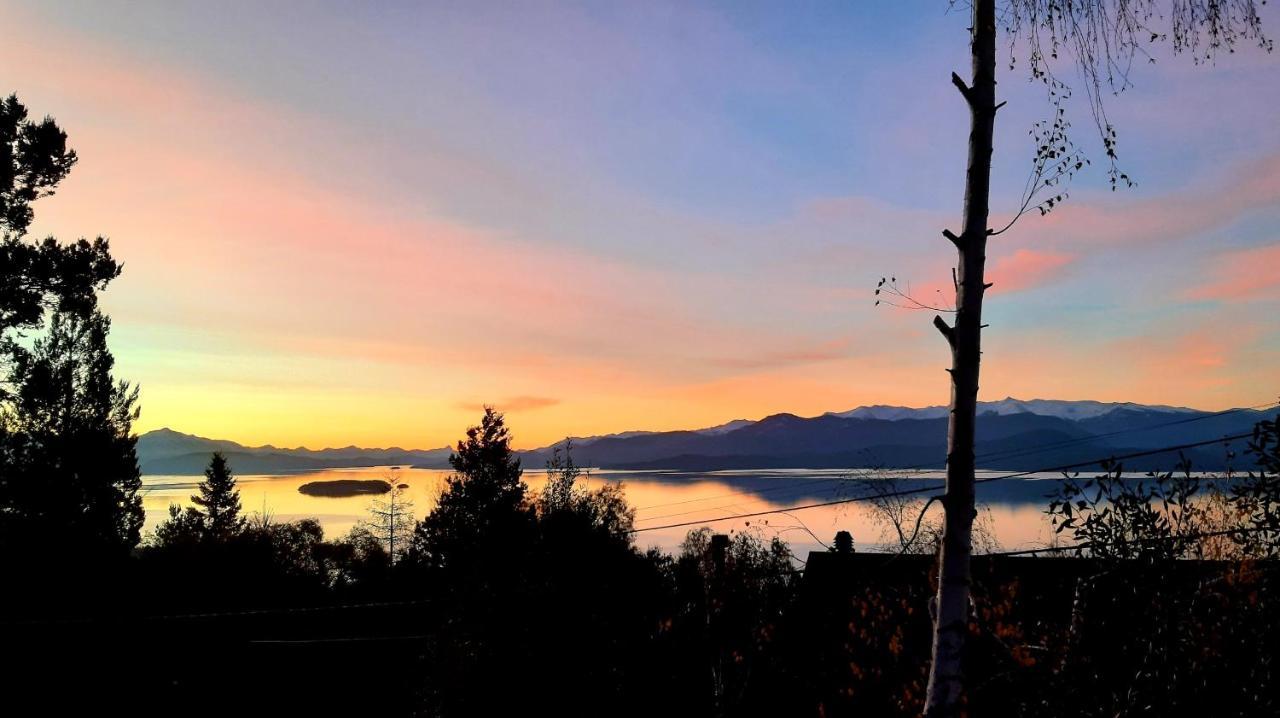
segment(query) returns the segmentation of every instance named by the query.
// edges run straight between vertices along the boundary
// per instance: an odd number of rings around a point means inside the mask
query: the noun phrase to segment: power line
[[[195,620],[213,618],[322,612],[371,608],[396,607],[426,604],[427,600],[408,600],[406,601],[388,601],[312,606],[251,609],[236,611],[149,615],[140,617],[124,616],[118,617],[122,620],[159,621],[178,620]],[[104,617],[87,616],[44,619],[33,619],[17,621],[6,621],[0,624],[6,626],[40,625],[54,623],[81,623],[108,619]]]
[[[255,639],[247,642],[251,644],[264,645],[293,645],[327,643],[375,642],[388,641],[421,640],[432,638],[432,636],[425,634],[419,635],[381,636],[334,637],[330,638],[298,639]]]
[[[828,501],[784,508],[717,517],[698,521],[691,521],[634,529],[632,533],[679,528],[737,519],[742,519],[808,509],[868,501],[899,496],[914,495],[935,491],[936,487],[919,487],[893,492]],[[1116,456],[1103,457],[1093,460],[974,480],[976,484],[1029,476],[1039,473],[1054,473],[1092,466],[1107,461],[1120,461],[1204,446],[1240,439],[1252,437],[1252,432],[1240,434]],[[940,500],[943,495],[935,495]]]
[[[1277,530],[1271,527],[1258,527],[1230,529],[1208,532],[1198,532],[1184,535],[1149,537],[1135,539],[1122,542],[1126,544],[1135,544],[1158,543],[1166,541],[1187,541],[1200,539]],[[1099,542],[1085,542],[1066,546],[1057,546],[1007,551],[978,554],[974,554],[973,558],[1020,556],[1083,550],[1093,548]]]

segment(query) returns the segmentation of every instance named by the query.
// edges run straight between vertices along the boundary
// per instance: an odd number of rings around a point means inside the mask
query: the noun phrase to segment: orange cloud
[[[729,368],[759,370],[814,363],[839,359],[848,356],[851,345],[850,339],[836,339],[808,347],[800,347],[788,350],[767,352],[760,354],[718,358],[712,360],[712,364]]]
[[[1280,243],[1266,246],[1228,252],[1217,256],[1209,273],[1213,278],[1209,281],[1191,288],[1185,294],[1186,298],[1202,300],[1241,301],[1280,297]]]
[[[1011,255],[998,258],[987,271],[988,281],[993,283],[992,291],[1007,292],[1019,291],[1044,284],[1061,275],[1061,270],[1076,259],[1075,255],[1066,253],[1046,252],[1020,248]]]
[[[488,403],[462,402],[457,403],[458,408],[468,411],[477,412],[483,412],[486,406],[492,406],[500,412],[513,412],[530,411],[554,406],[560,403],[558,399],[534,396],[516,396],[501,401]]]
[[[1056,328],[988,335],[984,356],[982,398],[1033,395],[1147,403],[1173,403],[1205,409],[1219,409],[1256,404],[1273,396],[1280,377],[1280,354],[1267,340],[1269,328],[1263,324],[1240,323],[1224,312],[1192,320],[1182,318],[1165,321],[1137,336],[1103,337],[1074,336]]]

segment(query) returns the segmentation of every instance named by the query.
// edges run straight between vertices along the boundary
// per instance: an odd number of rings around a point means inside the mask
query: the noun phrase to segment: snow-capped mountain
[[[1024,400],[1009,397],[996,401],[979,401],[977,413],[1003,415],[1026,413],[1072,420],[1093,419],[1121,410],[1176,414],[1183,413],[1197,413],[1194,409],[1161,405],[1146,405],[1129,402],[1102,402],[1090,400],[1073,401],[1036,399]],[[916,408],[880,405],[870,405],[831,415],[846,418],[863,418],[893,421],[905,419],[932,419],[947,416],[948,406],[936,406]]]

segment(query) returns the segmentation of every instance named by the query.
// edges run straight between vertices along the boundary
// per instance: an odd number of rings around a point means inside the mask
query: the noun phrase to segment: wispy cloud
[[[735,369],[766,370],[840,359],[848,356],[851,343],[850,339],[840,338],[806,347],[799,347],[781,350],[760,352],[731,357],[721,357],[710,360],[713,365]]]
[[[541,409],[560,404],[560,400],[546,397],[530,396],[517,396],[494,402],[458,402],[457,407],[463,410],[473,412],[483,412],[486,406],[491,406],[499,411],[516,413]]]
[[[1076,259],[1076,255],[1060,252],[1051,252],[1020,248],[1010,255],[997,258],[987,272],[987,278],[993,285],[992,291],[1005,293],[1023,290],[1047,283],[1062,276],[1064,269]]]
[[[143,384],[145,427],[167,424],[253,443],[440,444],[474,419],[482,401],[531,416],[517,428],[529,442],[636,428],[678,428],[779,411],[815,413],[869,403],[938,403],[946,398],[945,351],[926,314],[873,306],[876,280],[894,275],[924,301],[947,307],[954,252],[939,231],[958,222],[965,132],[952,118],[959,101],[946,79],[953,58],[938,40],[962,28],[963,18],[941,17],[910,39],[884,37],[859,4],[846,4],[848,26],[827,19],[822,30],[760,16],[748,35],[734,9],[671,7],[582,12],[559,6],[484,13],[423,7],[380,27],[371,13],[315,14],[301,25],[253,5],[231,15],[194,4],[156,15],[146,8],[59,7],[5,8],[0,64],[22,67],[11,86],[36,113],[50,112],[66,127],[82,161],[60,191],[36,208],[40,232],[64,237],[108,233],[127,270],[106,294],[121,374]],[[1270,84],[1248,99],[1258,111],[1234,113],[1228,136],[1262,157],[1244,165],[1201,149],[1203,133],[1223,112],[1174,113],[1193,92],[1180,83],[1127,125],[1187,146],[1169,154],[1170,181],[1117,194],[1081,190],[1048,218],[1034,216],[990,243],[988,266],[996,298],[982,388],[1003,394],[1113,398],[1214,406],[1233,401],[1276,371],[1210,333],[1145,348],[1187,298],[1201,299],[1224,331],[1247,321],[1227,311],[1231,302],[1275,299],[1276,258],[1265,250],[1224,254],[1207,263],[1203,281],[1184,292],[1188,255],[1202,255],[1201,238],[1231,234],[1232,247],[1275,240],[1238,220],[1280,208],[1280,158],[1268,142]],[[1234,394],[1142,377],[1153,368],[1232,383]],[[1078,291],[1110,311],[1100,333],[1060,298]],[[1135,268],[1175,291],[1118,297],[1139,282]],[[1018,186],[1026,168],[1022,145],[1002,141],[996,165],[1016,157]],[[1023,139],[1019,114],[1009,115],[999,137]],[[1014,336],[1032,317],[1057,334]],[[1017,114],[1020,83],[1002,83]],[[910,53],[911,65],[866,60]],[[1101,364],[1081,348],[1116,352]],[[1099,346],[1123,332],[1133,346]],[[1020,97],[1040,104],[1037,87]]]
[[[1280,243],[1271,245],[1231,251],[1220,254],[1213,261],[1207,272],[1210,277],[1208,281],[1190,288],[1186,292],[1187,298],[1198,300],[1216,300],[1231,302],[1280,298]]]
[[[1144,198],[1082,196],[1076,197],[1037,222],[1034,233],[1040,240],[1054,241],[1064,246],[1091,248],[1165,242],[1200,237],[1223,228],[1255,210],[1273,207],[1280,202],[1280,155],[1270,155],[1240,166],[1234,166],[1214,180],[1196,183],[1187,189]]]

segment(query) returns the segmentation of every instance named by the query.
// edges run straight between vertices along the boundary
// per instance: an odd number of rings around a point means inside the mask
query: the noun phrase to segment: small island
[[[360,480],[356,479],[340,479],[334,480],[309,482],[298,487],[299,492],[306,495],[336,498],[388,493],[391,489],[391,484],[385,480],[379,479]]]

